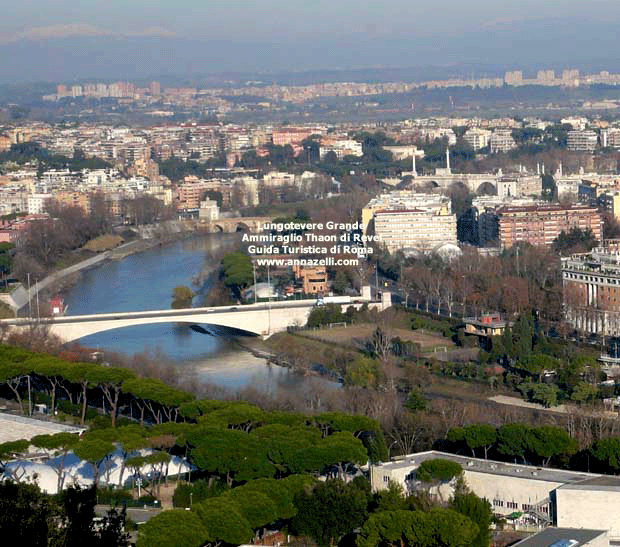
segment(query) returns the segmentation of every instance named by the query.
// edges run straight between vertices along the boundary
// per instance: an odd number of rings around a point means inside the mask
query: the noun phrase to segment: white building
[[[491,135],[489,139],[489,145],[491,153],[500,153],[509,151],[515,148],[516,144],[512,136],[512,131],[508,129],[499,129],[494,131]]]
[[[269,187],[286,186],[292,186],[296,185],[296,179],[294,174],[290,173],[272,171],[264,175],[263,180],[264,185]]]
[[[391,252],[398,250],[407,250],[424,253],[428,253],[446,243],[457,245],[456,215],[443,213],[439,210],[431,208],[421,209],[387,210],[377,211],[374,216],[374,234],[380,238],[380,242]]]
[[[591,130],[574,130],[568,132],[567,143],[567,150],[576,151],[593,152],[597,145],[598,141],[598,136],[596,132]]]
[[[339,140],[331,140],[324,142],[322,141],[320,145],[320,158],[322,159],[330,152],[334,152],[339,160],[347,156],[354,156],[361,157],[363,154],[362,143],[349,139],[341,139]]]
[[[392,146],[383,146],[384,150],[391,152],[394,160],[397,161],[403,160],[409,158],[420,157],[420,158],[424,157],[424,150],[418,150],[416,146],[410,145],[394,145]]]
[[[463,477],[467,486],[478,496],[489,500],[496,515],[505,516],[521,513],[516,524],[544,526],[551,525],[566,527],[604,530],[609,532],[610,537],[620,538],[620,478],[591,473],[545,468],[480,459],[435,451],[428,451],[409,455],[384,463],[372,466],[370,472],[371,489],[376,492],[387,488],[391,481],[401,484],[405,492],[413,492],[423,486],[416,476],[416,470],[422,462],[434,459],[446,459],[460,464],[463,469]],[[446,499],[454,492],[453,482],[431,488],[431,493]]]
[[[219,209],[215,200],[205,199],[207,200],[200,201],[199,214],[199,220],[207,222],[216,221],[219,217]]]
[[[27,208],[28,214],[41,214],[47,212],[47,206],[52,198],[52,194],[42,194],[36,193],[34,194],[29,194],[27,200]]]
[[[464,135],[463,138],[474,150],[476,150],[487,147],[492,133],[488,130],[476,128],[469,129]]]

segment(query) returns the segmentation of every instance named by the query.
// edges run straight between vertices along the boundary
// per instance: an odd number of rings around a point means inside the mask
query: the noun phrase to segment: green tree
[[[363,387],[364,388],[371,388],[376,386],[379,377],[380,369],[378,361],[374,359],[359,355],[352,362],[347,364],[344,380],[346,385]]]
[[[312,491],[303,493],[297,497],[295,502],[298,512],[292,523],[293,529],[311,537],[317,542],[320,547],[326,547],[334,544],[344,535],[351,532],[362,525],[366,517],[367,497],[351,483],[347,484],[339,480],[330,480],[317,484]]]
[[[349,322],[348,316],[342,313],[342,308],[340,304],[329,303],[328,304],[315,306],[311,311],[308,317],[307,324],[308,327],[318,327],[332,323]]]
[[[264,493],[254,489],[240,488],[234,488],[226,494],[235,504],[238,508],[240,514],[247,520],[249,525],[252,529],[257,530],[266,526],[271,523],[275,522],[278,516],[275,504],[270,497]]]
[[[135,378],[135,374],[130,370],[124,368],[100,366],[93,370],[92,381],[95,382],[102,391],[106,400],[110,407],[110,415],[112,428],[116,426],[116,421],[118,410],[119,399],[124,381]]]
[[[290,489],[283,480],[269,479],[256,479],[248,482],[242,486],[234,490],[240,491],[244,490],[257,492],[266,495],[273,503],[275,508],[276,516],[274,520],[287,520],[291,518],[296,514],[297,510],[294,504],[294,496]]]
[[[563,428],[552,426],[542,426],[540,427],[531,429],[528,435],[528,450],[535,456],[541,459],[544,466],[548,466],[553,457],[570,456],[576,453],[577,449],[577,443],[575,439],[571,438],[567,431]]]
[[[90,439],[85,438],[74,447],[74,452],[77,457],[90,463],[93,469],[94,483],[96,486],[99,481],[101,471],[101,467],[109,459],[115,448],[112,442],[96,438]]]
[[[375,496],[376,512],[386,511],[396,511],[405,509],[405,499],[404,490],[401,484],[395,481],[390,481],[388,484],[388,488],[377,493]]]
[[[400,510],[396,511],[384,511],[373,514],[365,523],[356,541],[357,547],[374,547],[386,545],[399,545],[405,547],[461,547],[470,545],[478,533],[478,526],[464,515],[450,509],[437,508],[429,512]]]
[[[55,461],[52,467],[57,475],[57,491],[61,492],[63,489],[65,474],[65,462],[68,455],[79,442],[79,437],[72,433],[62,432],[54,435],[38,435],[31,439],[31,443],[36,447],[46,450],[48,454],[48,461],[54,459]]]
[[[530,427],[524,424],[516,423],[508,423],[497,428],[497,451],[501,454],[515,459],[515,461],[520,458],[526,464],[526,452]]]
[[[473,457],[475,454],[475,450],[481,447],[484,451],[484,456],[487,460],[488,451],[496,441],[497,437],[497,429],[487,424],[474,424],[464,429],[464,439],[467,445],[471,449]]]
[[[196,512],[207,531],[206,540],[214,544],[222,542],[228,544],[237,545],[250,542],[254,535],[252,530],[246,518],[241,515],[239,511],[236,503],[224,496],[219,497],[206,500],[195,505],[194,508]]]
[[[425,396],[419,391],[415,390],[410,392],[408,397],[404,405],[405,408],[411,412],[415,412],[422,411],[426,410],[427,406],[427,402]]]
[[[139,527],[138,539],[135,547],[200,547],[207,541],[208,533],[198,514],[193,512],[178,509],[174,510],[164,511],[148,520]]]
[[[6,541],[10,541],[20,545],[31,547],[48,547],[48,533],[50,529],[49,523],[53,513],[53,509],[47,497],[42,494],[37,485],[23,484],[5,480],[0,482],[0,530],[4,532]]]
[[[493,516],[491,505],[486,499],[482,499],[473,493],[469,492],[467,493],[456,493],[451,503],[451,508],[464,515],[477,525],[478,532],[469,545],[472,547],[489,547],[490,541],[490,527]]]
[[[620,472],[620,437],[609,437],[604,439],[601,439],[592,444],[589,450],[593,457],[595,458],[614,473]]]
[[[462,467],[458,463],[445,459],[437,458],[435,459],[426,460],[420,464],[416,471],[416,476],[418,480],[428,483],[446,483],[459,476],[462,474]]]
[[[240,482],[263,477],[271,477],[275,475],[276,469],[267,456],[267,447],[262,444],[254,437],[244,432],[237,430],[209,428],[200,428],[195,431],[189,432],[187,436],[188,442],[193,446],[190,452],[190,461],[204,471],[224,477],[230,487],[235,482]]]
[[[592,385],[585,382],[579,382],[573,389],[571,396],[571,400],[580,404],[586,403],[591,401],[595,399],[599,393],[599,389],[595,386]]]
[[[240,297],[240,291],[252,283],[253,281],[254,272],[251,257],[243,252],[234,252],[224,256],[221,262],[222,266],[221,271],[225,285],[231,288],[237,297]]]

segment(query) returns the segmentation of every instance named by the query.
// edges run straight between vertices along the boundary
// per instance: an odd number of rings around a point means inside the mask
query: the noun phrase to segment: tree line
[[[399,485],[392,483],[383,491],[372,494],[368,480],[360,475],[347,483],[337,478],[319,482],[307,475],[293,475],[281,480],[262,479],[249,481],[242,485],[210,497],[196,497],[189,511],[165,511],[141,527],[137,547],[166,546],[196,547],[219,542],[231,544],[247,543],[262,537],[265,526],[277,524],[277,528],[289,533],[310,538],[320,547],[327,547],[334,544],[374,547],[381,545],[464,547],[488,547],[492,514],[490,504],[469,491],[462,479],[462,468],[453,462],[437,459],[424,462],[416,472],[423,488],[412,494],[405,494]],[[454,496],[446,502],[430,495],[430,487],[452,481],[457,486]]]

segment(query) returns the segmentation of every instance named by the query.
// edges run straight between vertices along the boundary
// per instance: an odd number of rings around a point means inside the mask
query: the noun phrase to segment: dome
[[[447,261],[454,260],[462,255],[462,250],[456,244],[447,242],[436,246],[433,250],[433,254],[439,256],[442,260]]]

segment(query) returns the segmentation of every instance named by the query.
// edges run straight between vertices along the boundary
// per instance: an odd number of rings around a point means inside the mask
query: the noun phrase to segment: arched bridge
[[[238,217],[234,218],[222,218],[210,222],[209,224],[212,231],[217,232],[232,233],[240,231],[256,232],[261,231],[261,226],[271,222],[273,219],[269,217]]]
[[[21,329],[40,324],[46,326],[51,334],[66,342],[73,341],[100,332],[132,326],[159,323],[179,323],[208,325],[233,328],[264,337],[283,331],[292,326],[304,326],[311,311],[316,304],[316,300],[298,300],[292,301],[264,302],[246,305],[163,310],[69,316],[35,320],[28,318],[4,319],[0,321],[0,325],[5,325],[12,329]],[[370,308],[384,309],[391,304],[391,295],[384,292],[382,301],[369,303]],[[350,302],[341,304],[344,312],[349,306],[360,307],[364,302],[353,298]]]

